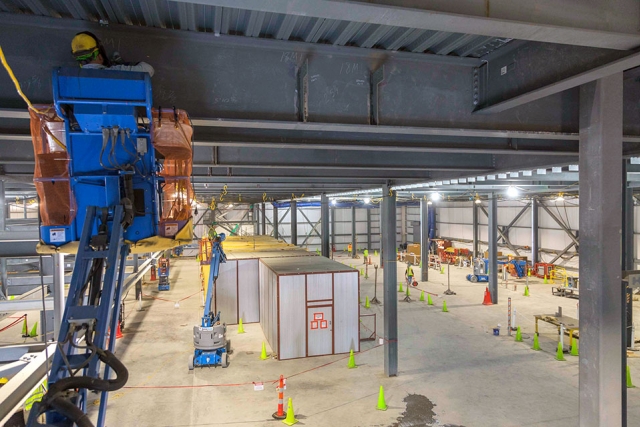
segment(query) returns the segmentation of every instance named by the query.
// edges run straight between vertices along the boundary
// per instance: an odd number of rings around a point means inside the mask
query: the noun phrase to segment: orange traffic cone
[[[120,322],[117,323],[116,335],[116,339],[124,338],[121,330]]]
[[[156,273],[156,268],[157,267],[153,266],[151,268],[151,275],[150,280],[153,281],[157,280]]]
[[[487,287],[484,294],[484,300],[482,304],[485,305],[491,305],[493,304],[491,300],[491,295],[489,291],[488,287]]]

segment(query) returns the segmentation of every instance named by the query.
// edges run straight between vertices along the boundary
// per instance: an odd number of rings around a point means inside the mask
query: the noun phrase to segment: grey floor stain
[[[408,394],[403,401],[406,403],[406,408],[399,418],[397,423],[395,423],[390,427],[465,427],[449,424],[440,424],[436,419],[436,415],[434,411],[435,405],[425,396],[417,394]]]

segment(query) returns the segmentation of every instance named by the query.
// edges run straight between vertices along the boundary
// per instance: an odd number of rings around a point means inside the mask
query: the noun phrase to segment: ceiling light
[[[432,194],[431,199],[433,201],[437,201],[441,199],[441,194],[437,192],[436,192]]]
[[[565,200],[562,193],[559,193],[558,197],[555,200],[555,202],[563,202]]]
[[[332,199],[331,202],[332,205],[336,205],[336,203],[337,203],[335,199]]]
[[[432,205],[432,201],[430,199],[427,203],[428,205]]]
[[[517,197],[519,193],[517,189],[515,187],[511,186],[509,186],[506,192],[507,196],[512,198]]]
[[[365,204],[369,204],[371,201],[371,199],[369,198],[364,198],[364,200],[363,200]]]
[[[228,206],[228,208],[233,208],[233,203],[230,203]]]
[[[476,193],[475,199],[475,203],[477,204],[481,204],[481,200],[478,194]]]

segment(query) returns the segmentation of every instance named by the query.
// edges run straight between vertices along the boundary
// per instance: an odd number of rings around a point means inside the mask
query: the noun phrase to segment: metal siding
[[[281,360],[295,358],[306,357],[306,347],[305,323],[306,316],[305,285],[305,275],[295,275],[293,276],[280,276],[280,308],[279,319],[281,326],[279,340],[280,349],[279,358]]]
[[[335,353],[345,353],[351,350],[359,351],[359,330],[358,307],[358,277],[357,273],[350,273],[336,273],[334,279],[334,333]]]
[[[260,283],[259,276],[258,259],[252,259],[248,260],[238,260],[238,299],[239,317],[242,318],[244,323],[260,322]]]
[[[273,350],[277,349],[277,280],[275,274],[263,264],[259,262],[260,286],[260,323],[267,341]]]
[[[237,324],[237,261],[230,260],[225,263],[220,264],[220,269],[218,278],[215,285],[216,310],[221,312],[221,321],[230,324]]]
[[[332,274],[311,274],[307,276],[307,301],[322,300],[329,300],[333,298],[332,285]]]

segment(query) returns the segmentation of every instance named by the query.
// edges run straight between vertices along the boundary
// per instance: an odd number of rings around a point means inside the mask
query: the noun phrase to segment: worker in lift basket
[[[410,262],[407,262],[407,268],[405,272],[405,277],[408,285],[410,285],[414,282],[413,281],[414,274],[412,266]]]
[[[155,73],[152,66],[144,62],[132,63],[123,63],[118,53],[114,53],[114,58],[110,61],[107,55],[104,47],[98,38],[90,32],[82,32],[75,35],[71,43],[72,50],[72,54],[82,68],[93,69],[102,69],[126,71],[130,71],[147,72],[151,77]]]

